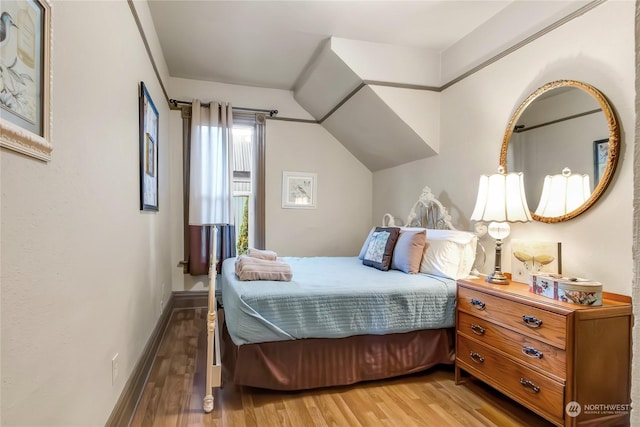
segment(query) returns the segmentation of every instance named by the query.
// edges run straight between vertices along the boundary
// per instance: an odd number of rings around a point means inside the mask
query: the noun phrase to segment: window
[[[233,139],[234,155],[233,184],[232,182],[236,231],[236,247],[238,255],[245,254],[249,247],[264,247],[264,175],[263,170],[264,160],[263,156],[264,134],[263,127],[253,114],[234,113]]]

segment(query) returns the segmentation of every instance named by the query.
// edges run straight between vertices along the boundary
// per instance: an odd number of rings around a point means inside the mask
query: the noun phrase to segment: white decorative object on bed
[[[440,363],[453,363],[453,336],[456,277],[468,274],[473,263],[475,234],[456,230],[446,209],[426,186],[407,217],[408,227],[378,227],[378,234],[400,234],[394,246],[369,247],[377,236],[375,227],[367,237],[359,257],[283,258],[292,267],[293,277],[289,282],[261,281],[240,281],[235,273],[234,259],[224,260],[220,283],[224,308],[220,310],[219,323],[209,323],[215,328],[220,327],[225,379],[237,384],[271,389],[294,390],[346,384],[401,375],[426,369]],[[387,255],[391,249],[396,261],[387,272],[365,265],[367,257],[382,260],[382,250]],[[211,396],[212,388],[220,384],[207,376],[207,397]],[[385,214],[383,225],[395,225],[399,223],[391,214]],[[221,350],[209,334],[208,353]],[[210,297],[209,317],[215,319],[215,299]],[[216,277],[213,269],[209,295],[214,295]],[[213,397],[205,401],[205,412],[213,409]],[[212,369],[219,375],[220,368],[218,363]],[[430,240],[432,251],[426,246]],[[207,361],[211,365],[213,355]]]
[[[441,229],[456,230],[451,221],[451,217],[446,209],[439,200],[437,200],[428,186],[425,186],[420,194],[419,199],[415,202],[410,211],[404,224],[390,213],[386,213],[383,217],[382,222],[384,226],[396,226],[421,227],[433,229]]]

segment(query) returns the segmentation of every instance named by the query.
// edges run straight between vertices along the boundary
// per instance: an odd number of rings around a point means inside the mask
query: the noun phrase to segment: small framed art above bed
[[[452,364],[455,358],[453,333],[455,310],[456,279],[467,276],[472,267],[477,239],[473,233],[455,230],[446,209],[425,186],[420,198],[410,211],[406,227],[397,225],[400,221],[388,214],[383,217],[383,226],[371,228],[358,257],[337,257],[277,258],[277,262],[289,264],[292,274],[291,281],[241,280],[236,273],[236,258],[223,261],[218,290],[222,292],[223,307],[217,312],[221,335],[219,347],[209,342],[208,351],[221,351],[221,366],[215,368],[225,382],[276,390],[297,390],[342,385],[397,376],[421,371],[438,364]],[[206,412],[213,409],[212,385],[221,381],[207,382]]]

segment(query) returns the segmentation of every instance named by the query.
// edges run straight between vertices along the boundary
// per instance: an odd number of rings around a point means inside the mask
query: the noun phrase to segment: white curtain
[[[190,171],[189,212],[189,225],[233,224],[234,220],[232,200],[233,154],[233,146],[232,137],[233,121],[232,108],[230,104],[221,104],[212,102],[209,106],[202,106],[200,100],[193,100],[192,108]]]

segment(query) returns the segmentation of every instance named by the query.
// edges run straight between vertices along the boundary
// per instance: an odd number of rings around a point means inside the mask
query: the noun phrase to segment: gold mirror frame
[[[507,149],[516,123],[527,107],[541,95],[554,89],[562,87],[575,87],[584,90],[596,99],[603,111],[609,130],[609,153],[606,167],[603,174],[588,200],[578,208],[564,215],[556,217],[543,217],[531,212],[533,219],[544,223],[555,223],[569,220],[581,214],[591,207],[601,196],[611,181],[617,165],[620,147],[620,131],[617,119],[613,110],[606,98],[601,92],[592,86],[582,82],[571,80],[561,80],[548,83],[539,88],[526,98],[511,117],[506,130],[501,149],[499,163],[507,172]]]

